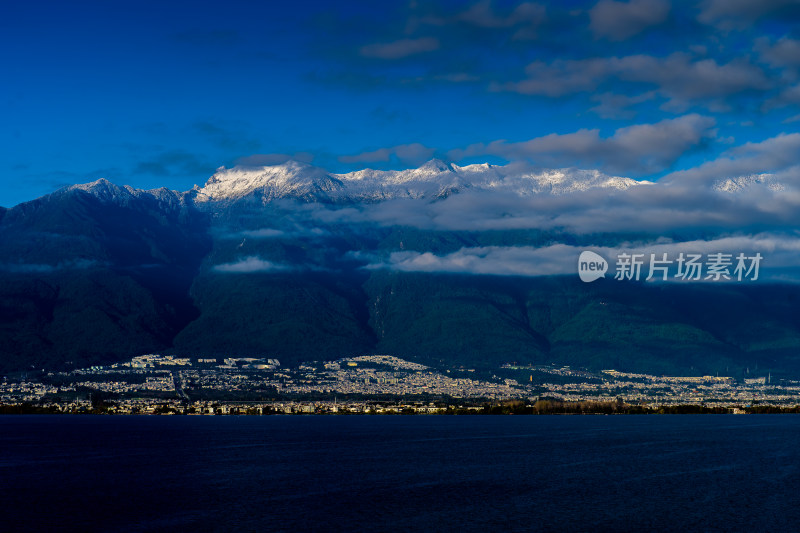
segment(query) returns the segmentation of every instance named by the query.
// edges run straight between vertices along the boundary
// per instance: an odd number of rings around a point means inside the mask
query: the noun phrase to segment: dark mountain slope
[[[131,195],[116,186],[111,190],[67,189],[8,210],[0,225],[0,255],[5,258],[15,258],[0,263],[3,273],[0,288],[3,340],[0,344],[0,364],[5,370],[45,365],[50,367],[106,361],[168,347],[176,333],[197,316],[197,311],[187,291],[202,259],[210,247],[206,216],[181,205],[178,198],[146,194]]]

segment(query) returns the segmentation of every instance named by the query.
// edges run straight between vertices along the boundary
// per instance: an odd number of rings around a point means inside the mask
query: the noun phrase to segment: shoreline
[[[443,406],[388,406],[363,404],[355,406],[345,406],[328,409],[324,406],[309,404],[263,404],[247,406],[242,404],[214,405],[199,410],[185,407],[162,404],[144,409],[120,410],[110,406],[45,406],[29,404],[14,404],[0,405],[0,415],[79,415],[112,416],[511,416],[570,416],[593,415],[683,415],[800,414],[800,405],[790,406],[759,405],[747,406],[710,406],[687,404],[654,407],[611,403],[592,406],[565,404],[557,405],[517,404],[508,403],[467,407]]]

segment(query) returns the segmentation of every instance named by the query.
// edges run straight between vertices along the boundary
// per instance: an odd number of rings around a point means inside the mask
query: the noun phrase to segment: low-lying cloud
[[[782,230],[800,225],[800,191],[788,185],[782,188],[771,182],[745,183],[739,192],[729,192],[677,183],[631,186],[626,190],[591,189],[559,195],[543,194],[524,196],[507,193],[475,192],[465,191],[437,201],[403,199],[340,207],[315,204],[299,206],[294,215],[300,218],[311,217],[307,224],[376,224],[383,227],[403,226],[429,230],[456,231],[497,231],[531,229],[586,235],[600,232],[669,234],[675,232],[718,233],[728,231],[763,231],[767,229]]]
[[[791,175],[798,175],[797,170],[800,166],[800,134],[796,133],[781,134],[757,143],[749,142],[743,145],[729,149],[714,160],[704,163],[697,167],[672,173],[661,179],[665,182],[678,182],[703,186],[720,179],[745,175],[794,169],[794,171],[785,175],[783,179],[791,179]],[[794,182],[799,181],[795,177]]]
[[[675,242],[662,238],[649,242],[632,242],[613,247],[603,246],[586,247],[563,244],[556,244],[542,247],[512,246],[466,247],[452,253],[441,255],[420,251],[395,251],[383,260],[374,259],[366,268],[371,269],[387,269],[405,272],[440,272],[477,275],[530,276],[528,277],[577,274],[577,260],[582,251],[590,249],[609,260],[609,277],[614,277],[616,257],[623,253],[643,255],[645,279],[651,256],[659,260],[665,256],[673,262],[681,254],[729,254],[733,257],[740,253],[751,255],[760,253],[763,258],[761,267],[767,274],[779,275],[781,279],[786,280],[786,271],[800,267],[800,237],[796,235],[759,234],[720,237],[713,239]],[[766,274],[758,279],[771,279]]]
[[[58,264],[36,263],[0,263],[0,271],[19,274],[44,274],[67,270],[82,270],[91,268],[97,266],[107,266],[97,261],[85,259],[61,260]]]
[[[271,262],[256,256],[250,256],[234,262],[215,265],[212,270],[224,273],[256,273],[279,272],[289,271],[292,267],[285,265]]]

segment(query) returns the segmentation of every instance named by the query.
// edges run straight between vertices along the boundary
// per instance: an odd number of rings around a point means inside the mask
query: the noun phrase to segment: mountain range
[[[503,191],[523,196],[545,192],[558,194],[593,188],[623,189],[644,183],[626,178],[608,176],[598,171],[572,170],[553,170],[536,173],[511,167],[480,164],[461,167],[438,160],[432,160],[418,168],[402,171],[386,171],[367,169],[346,174],[330,174],[317,167],[292,161],[285,164],[255,169],[241,168],[221,169],[201,188],[196,188],[193,195],[195,202],[218,204],[245,200],[267,202],[281,198],[297,198],[306,200],[340,202],[365,201],[375,202],[399,198],[422,199],[444,198],[451,194],[467,190],[482,191]]]
[[[590,285],[538,253],[569,253],[581,247],[608,246],[666,238],[634,223],[620,229],[578,231],[566,224],[545,222],[574,209],[573,199],[644,198],[653,183],[577,169],[538,170],[485,164],[458,166],[436,160],[406,171],[363,170],[340,175],[300,162],[254,168],[219,169],[204,186],[181,192],[163,188],[145,191],[103,180],[68,187],[0,212],[0,370],[63,369],[117,361],[152,351],[196,357],[247,356],[278,358],[285,364],[381,352],[443,366],[493,367],[504,362],[565,365],[682,375],[704,373],[737,374],[757,368],[790,375],[800,371],[800,320],[795,311],[800,292],[795,284],[683,284],[599,281]],[[714,194],[737,194],[762,184],[781,191],[772,178],[755,176],[714,184]],[[704,230],[693,228],[683,237],[702,238]]]

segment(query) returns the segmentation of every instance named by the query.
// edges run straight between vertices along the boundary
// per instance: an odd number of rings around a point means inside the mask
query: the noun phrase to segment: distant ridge
[[[254,168],[236,167],[229,169],[221,168],[202,186],[193,190],[195,201],[199,203],[212,202],[231,203],[246,199],[265,202],[282,198],[293,198],[311,201],[378,201],[401,198],[422,199],[434,199],[469,190],[505,192],[524,196],[543,193],[562,194],[594,188],[606,188],[619,190],[650,183],[621,177],[610,176],[595,170],[561,169],[534,172],[519,169],[511,165],[501,166],[478,164],[462,167],[434,159],[419,167],[400,171],[366,169],[344,174],[327,173],[324,169],[292,160],[284,164]]]

